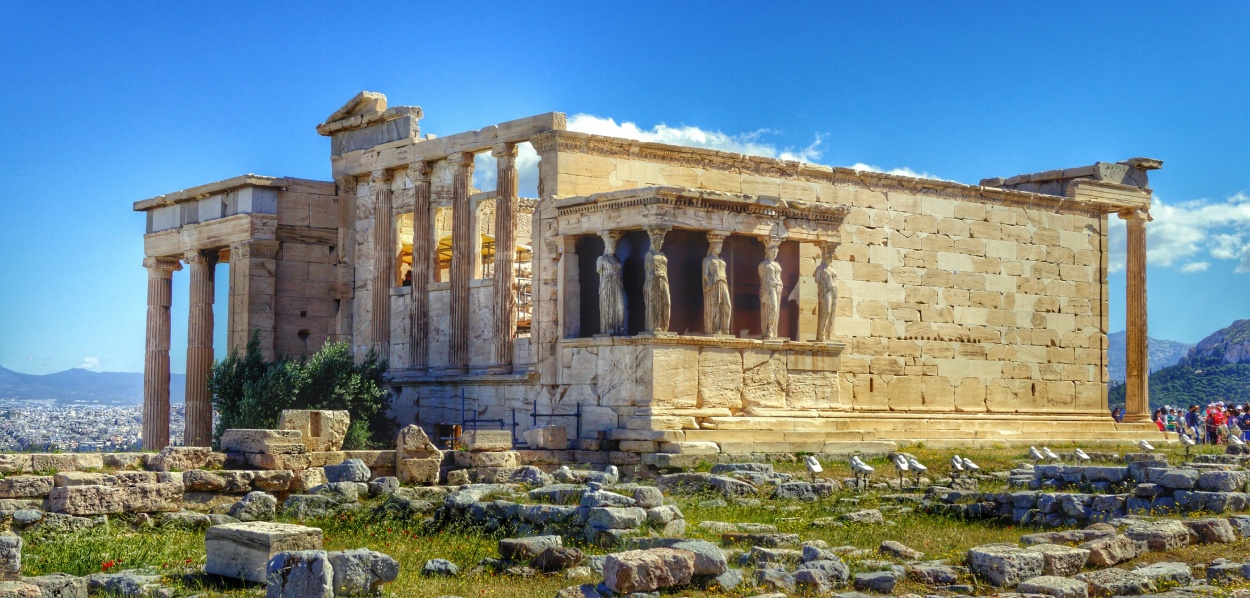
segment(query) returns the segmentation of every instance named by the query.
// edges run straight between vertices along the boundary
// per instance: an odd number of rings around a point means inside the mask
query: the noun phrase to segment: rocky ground
[[[210,513],[75,517],[25,509],[0,513],[12,532],[22,539],[20,573],[50,597],[112,592],[119,595],[264,595],[267,587],[206,574],[205,529],[232,521],[278,521],[320,528],[326,553],[286,553],[276,583],[287,584],[285,595],[317,595],[344,571],[356,571],[364,580],[355,586],[397,596],[542,597],[583,598],[621,594],[669,596],[795,594],[991,595],[1013,593],[1069,597],[1162,594],[1184,596],[1241,593],[1250,575],[1250,520],[1244,516],[1247,479],[1242,460],[1199,447],[1189,458],[1177,446],[1152,456],[1130,455],[1134,447],[1122,447],[1123,454],[1095,453],[1090,464],[1034,464],[1024,449],[977,450],[971,454],[982,470],[949,478],[951,451],[911,449],[910,454],[930,467],[924,476],[905,473],[902,485],[888,454],[864,458],[876,470],[866,483],[857,485],[845,460],[822,460],[824,471],[813,479],[798,459],[721,465],[638,480],[620,480],[613,471],[523,471],[510,483],[403,488],[392,478],[369,479],[367,471],[326,472],[337,480],[279,500],[260,491]],[[0,544],[0,566],[6,561],[13,548]]]

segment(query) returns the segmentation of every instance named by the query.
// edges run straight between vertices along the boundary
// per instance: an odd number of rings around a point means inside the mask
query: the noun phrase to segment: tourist
[[[1200,424],[1199,406],[1195,404],[1190,406],[1185,416],[1185,420],[1186,426],[1190,429],[1193,440],[1200,443],[1204,440]]]
[[[1114,422],[1120,423],[1123,422],[1124,416],[1124,409],[1117,407],[1111,413]]]
[[[412,271],[410,270],[405,273],[402,284],[403,287],[412,287]]]

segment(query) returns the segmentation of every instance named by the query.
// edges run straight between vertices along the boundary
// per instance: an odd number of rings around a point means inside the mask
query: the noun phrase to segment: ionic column
[[[181,269],[181,264],[175,259],[147,257],[142,263],[148,272],[148,282],[144,379],[144,396],[142,430],[144,450],[160,450],[169,445],[169,381],[170,377],[169,358],[171,329],[170,310],[172,295],[172,273]]]
[[[412,283],[410,290],[410,364],[413,369],[424,369],[428,367],[429,317],[429,302],[428,287],[433,262],[436,258],[430,212],[431,172],[430,163],[417,161],[409,166],[409,173],[415,185],[414,194]]]
[[[394,283],[394,227],[392,209],[392,191],[389,184],[391,173],[386,170],[374,171],[371,180],[375,200],[374,217],[375,264],[372,295],[371,338],[375,352],[382,359],[388,359],[391,339],[390,302],[390,289]]]
[[[1147,321],[1146,260],[1147,239],[1145,227],[1149,217],[1140,210],[1131,210],[1118,214],[1127,223],[1126,306],[1126,410],[1125,421],[1145,421],[1149,419]]]
[[[496,370],[501,373],[511,373],[514,356],[513,340],[516,332],[515,277],[516,217],[518,186],[516,165],[517,149],[515,144],[508,143],[494,148],[491,153],[497,160],[497,182],[495,216],[494,284],[496,297],[495,306],[495,356]]]
[[[213,307],[215,291],[215,268],[217,261],[217,251],[187,251],[184,258],[190,269],[189,307],[187,342],[184,446],[211,446],[212,432],[212,407],[208,384],[209,376],[213,360]]]
[[[447,159],[454,173],[452,200],[453,233],[450,272],[451,298],[449,332],[449,368],[456,370],[467,370],[469,358],[469,328],[468,324],[469,302],[469,287],[474,265],[473,210],[470,199],[471,185],[474,166],[473,153],[457,153],[450,155]]]

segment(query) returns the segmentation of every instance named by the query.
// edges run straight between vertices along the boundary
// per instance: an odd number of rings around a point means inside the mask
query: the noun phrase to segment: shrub
[[[397,424],[386,414],[392,397],[382,384],[387,363],[371,351],[361,363],[355,363],[348,342],[328,343],[313,356],[296,358],[279,355],[274,361],[266,361],[260,353],[258,333],[253,332],[243,355],[234,349],[223,361],[213,363],[208,386],[219,418],[214,434],[214,446],[219,447],[222,432],[227,429],[271,429],[276,428],[282,409],[321,409],[350,411],[352,422],[344,443],[345,449],[362,449],[387,447],[392,444]]]

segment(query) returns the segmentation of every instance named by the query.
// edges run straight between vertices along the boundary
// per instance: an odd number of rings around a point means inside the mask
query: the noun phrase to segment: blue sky
[[[1158,205],[1150,229],[1150,336],[1191,342],[1250,313],[1250,49],[1250,3],[1012,3],[792,3],[778,2],[530,3],[41,3],[0,0],[0,113],[6,114],[0,149],[0,365],[39,374],[87,364],[98,371],[142,371],[146,277],[141,267],[143,218],[129,209],[133,201],[248,172],[328,179],[328,142],[312,128],[362,88],[386,93],[392,105],[421,105],[424,131],[443,135],[550,110],[579,114],[582,128],[721,147],[750,146],[764,154],[790,153],[821,164],[904,169],[961,182],[1143,156],[1164,159],[1164,169],[1151,174]],[[173,371],[184,368],[186,272],[175,285]],[[1112,330],[1123,329],[1123,274],[1111,274]]]

